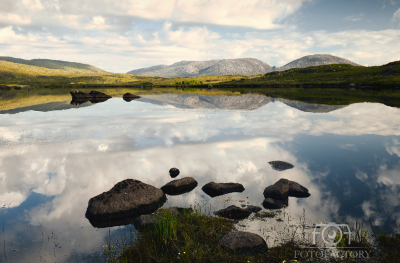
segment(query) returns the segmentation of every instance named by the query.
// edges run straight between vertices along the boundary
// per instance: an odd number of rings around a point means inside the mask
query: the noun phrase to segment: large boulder
[[[178,176],[180,172],[179,169],[174,167],[175,168],[171,168],[169,171],[170,176],[173,178],[177,177]]]
[[[161,189],[165,194],[172,195],[178,195],[190,192],[191,191],[195,188],[196,188],[198,184],[196,180],[194,178],[190,177],[186,177],[178,180],[174,180],[161,187]]]
[[[294,166],[292,164],[282,161],[273,161],[269,162],[269,163],[273,169],[279,171],[283,171],[288,169],[292,169]]]
[[[282,200],[286,199],[288,196],[293,197],[309,197],[310,195],[308,189],[296,182],[285,179],[282,178],[273,185],[269,186],[265,188],[263,193],[265,198],[281,199]]]
[[[85,215],[90,220],[110,220],[122,218],[135,217],[144,214],[148,214],[154,212],[165,203],[167,199],[162,190],[153,186],[144,183],[138,180],[131,179],[127,179],[118,183],[110,190],[92,198],[89,201],[88,207]]]
[[[270,198],[265,198],[262,204],[264,208],[269,209],[281,209],[288,206],[288,198],[284,199],[285,200],[281,200]]]
[[[238,254],[248,254],[246,253],[255,254],[260,254],[268,252],[268,248],[266,243],[264,239],[260,236],[256,234],[247,232],[239,231],[234,231],[236,232],[231,232],[221,237],[220,244],[232,251],[236,252]]]
[[[202,187],[202,189],[205,193],[211,197],[214,197],[234,192],[242,192],[246,189],[241,184],[237,183],[220,183],[210,182]]]
[[[221,217],[232,219],[236,219],[240,220],[249,217],[252,212],[248,210],[238,207],[234,205],[232,205],[224,209],[219,210],[214,212],[215,215],[217,215]]]
[[[142,215],[136,218],[134,222],[134,225],[136,229],[140,231],[146,229],[148,229],[154,227],[154,226],[157,221],[158,217],[164,213],[170,213],[174,215],[175,216],[180,216],[184,214],[185,213],[189,213],[193,211],[191,208],[171,207],[167,208],[161,208],[159,209],[154,213],[150,215]]]

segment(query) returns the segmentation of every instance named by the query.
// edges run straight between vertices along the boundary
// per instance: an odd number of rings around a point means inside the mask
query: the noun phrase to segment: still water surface
[[[109,229],[94,228],[84,216],[90,198],[110,189],[119,181],[131,178],[159,187],[171,181],[168,172],[171,167],[178,167],[181,173],[177,179],[188,176],[195,178],[199,184],[192,192],[179,196],[169,196],[165,207],[177,205],[187,207],[195,203],[205,203],[212,211],[234,204],[240,206],[240,200],[261,206],[264,188],[283,178],[296,181],[309,189],[311,197],[303,199],[290,198],[285,212],[298,219],[305,208],[306,220],[312,222],[336,222],[344,218],[352,222],[372,215],[376,225],[391,231],[399,228],[400,202],[400,110],[377,103],[358,103],[345,106],[318,105],[248,94],[240,96],[206,96],[195,94],[144,95],[141,99],[126,102],[120,98],[113,98],[98,104],[85,103],[79,106],[70,105],[69,101],[53,102],[52,107],[40,105],[3,111],[0,117],[0,222],[4,228],[5,252],[1,241],[1,262],[80,262],[82,256],[100,254],[109,234]],[[244,185],[246,191],[212,198],[202,192],[201,187],[210,181],[221,182],[237,182]],[[238,228],[260,234],[272,245],[274,231],[260,231],[266,222],[244,220]],[[281,172],[273,170],[267,162],[280,159],[294,165],[293,169]],[[117,238],[123,230],[132,229],[132,226],[111,227],[111,235]],[[269,223],[278,224],[273,217]]]

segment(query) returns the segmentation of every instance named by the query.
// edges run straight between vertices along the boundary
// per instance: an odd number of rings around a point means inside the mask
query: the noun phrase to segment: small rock
[[[289,192],[288,194],[290,197],[305,198],[310,196],[310,194],[307,188],[304,187],[298,183],[293,181],[289,181]]]
[[[273,185],[266,187],[263,193],[265,198],[281,199],[282,200],[287,198],[288,196],[293,197],[301,197],[301,198],[310,196],[308,189],[299,184],[299,183],[285,179],[282,178]]]
[[[238,207],[234,205],[233,205],[221,210],[215,211],[214,214],[219,216],[231,219],[239,219],[239,220],[247,218],[252,212],[242,208]]]
[[[161,187],[161,190],[165,193],[169,195],[178,195],[190,192],[191,191],[195,188],[196,188],[198,184],[196,180],[194,178],[190,177],[186,177],[178,180],[174,180]]]
[[[142,215],[136,218],[134,222],[134,225],[137,230],[140,230],[152,228],[157,220],[159,215],[169,212],[176,216],[179,216],[184,214],[185,212],[188,213],[192,212],[194,210],[191,208],[184,208],[178,207],[174,206],[176,207],[162,208],[158,209],[157,211],[152,214],[148,215]]]
[[[179,169],[174,167],[175,168],[171,168],[169,171],[170,176],[173,178],[177,177],[178,176],[180,172]]]
[[[211,197],[214,197],[234,192],[242,192],[246,189],[241,184],[235,183],[220,183],[210,182],[202,187],[202,189],[205,193]]]
[[[129,93],[127,93],[123,95],[123,99],[128,102],[129,102],[135,99],[141,98],[140,96]]]
[[[263,202],[262,204],[264,208],[269,209],[281,209],[288,206],[288,198],[284,199],[285,200],[281,200],[270,198],[266,198]]]
[[[263,193],[264,197],[267,198],[269,197],[275,199],[285,199],[288,197],[289,189],[289,180],[285,179],[281,179],[278,181],[273,185],[266,187]]]
[[[110,98],[112,97],[104,93],[97,91],[90,91],[89,94],[91,96],[94,98]]]
[[[256,213],[262,210],[263,209],[257,206],[255,206],[249,205],[251,206],[247,206],[246,210],[252,212],[252,213]]]
[[[157,215],[153,214],[149,215],[141,215],[135,219],[134,223],[134,227],[138,230],[142,230],[147,229],[154,227],[154,225],[157,219]]]
[[[280,161],[272,161],[268,163],[272,166],[272,168],[275,170],[279,171],[283,171],[288,169],[292,169],[294,166],[291,164],[286,162]]]
[[[234,231],[236,232],[231,232],[223,236],[220,241],[221,244],[231,250],[239,254],[244,254],[248,253],[253,254],[267,253],[268,249],[267,245],[264,239],[260,236],[256,234],[247,232],[239,231]]]

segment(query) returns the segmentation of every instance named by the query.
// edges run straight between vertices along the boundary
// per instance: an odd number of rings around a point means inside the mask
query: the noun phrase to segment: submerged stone
[[[288,169],[292,169],[294,166],[292,164],[282,161],[273,161],[269,162],[269,163],[273,169],[279,171],[283,171]]]
[[[222,217],[232,219],[238,219],[240,220],[249,217],[252,212],[248,210],[238,207],[234,205],[232,205],[224,209],[219,210],[214,212],[214,214],[219,216]]]
[[[245,189],[242,184],[236,183],[220,183],[210,182],[202,187],[202,189],[205,193],[211,197],[214,197],[234,192],[243,192]]]
[[[196,180],[194,178],[190,177],[186,177],[178,180],[174,180],[161,187],[161,190],[165,193],[169,195],[178,195],[190,192],[191,191],[195,188],[196,188],[198,184]]]
[[[263,207],[267,209],[281,209],[288,206],[288,198],[284,199],[285,200],[281,200],[270,198],[266,198],[263,202]]]

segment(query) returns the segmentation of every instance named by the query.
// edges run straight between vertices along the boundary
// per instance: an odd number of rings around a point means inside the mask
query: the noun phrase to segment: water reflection
[[[399,189],[400,117],[399,110],[379,104],[365,103],[354,104],[321,113],[307,112],[292,107],[281,101],[247,95],[226,101],[221,97],[212,98],[172,95],[152,95],[141,98],[132,103],[126,103],[119,97],[87,107],[45,112],[30,111],[0,115],[0,207],[0,221],[5,223],[8,256],[17,262],[32,262],[49,261],[66,262],[78,254],[89,254],[100,251],[109,229],[95,229],[84,216],[90,198],[110,189],[119,181],[131,178],[159,187],[170,181],[169,168],[179,167],[180,175],[176,178],[194,177],[200,185],[192,191],[179,196],[169,196],[165,206],[179,206],[186,207],[190,204],[206,202],[213,212],[233,204],[240,206],[239,199],[261,207],[264,188],[283,178],[298,182],[309,189],[311,196],[305,199],[290,198],[286,212],[296,217],[306,209],[307,220],[319,222],[345,216],[349,219],[360,219],[374,211],[380,225],[390,228],[399,225]],[[242,183],[246,191],[212,198],[202,192],[201,187],[210,181]],[[293,169],[277,172],[267,162],[282,160],[294,165]],[[247,231],[257,232],[262,223],[243,220]],[[111,228],[112,234],[121,231],[121,227]],[[198,103],[208,103],[209,107],[196,107]],[[60,246],[54,247],[55,238]],[[49,246],[42,245],[50,240]],[[274,218],[269,223],[276,223]]]
[[[79,105],[83,104],[87,102],[91,102],[92,104],[104,102],[108,100],[109,98],[100,97],[98,98],[90,98],[92,99],[86,98],[73,98],[70,103],[72,105]]]

